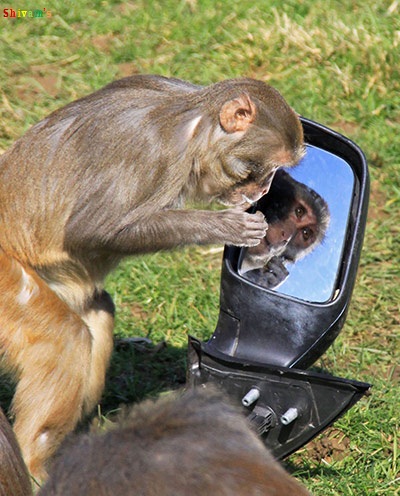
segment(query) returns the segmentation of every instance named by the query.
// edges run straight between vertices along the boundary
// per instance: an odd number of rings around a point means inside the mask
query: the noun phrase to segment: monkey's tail
[[[0,496],[31,496],[33,493],[30,478],[25,464],[22,458],[21,452],[13,431],[7,419],[0,408]]]

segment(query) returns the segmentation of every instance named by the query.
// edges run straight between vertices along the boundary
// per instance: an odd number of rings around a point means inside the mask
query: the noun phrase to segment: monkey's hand
[[[229,245],[242,246],[255,246],[259,244],[261,239],[265,237],[268,225],[262,212],[258,211],[253,214],[243,211],[249,206],[240,206],[232,209],[226,210],[219,212],[220,218],[218,229],[221,233],[221,241]]]
[[[270,259],[262,271],[264,277],[267,284],[265,286],[269,288],[276,287],[284,281],[288,277],[289,273],[287,269],[284,264],[284,258],[275,256]]]
[[[282,257],[274,256],[267,263],[263,268],[259,268],[254,270],[250,270],[245,273],[245,277],[251,281],[263,287],[270,289],[275,288],[278,286],[288,277],[289,273],[287,269],[284,264],[284,260]]]

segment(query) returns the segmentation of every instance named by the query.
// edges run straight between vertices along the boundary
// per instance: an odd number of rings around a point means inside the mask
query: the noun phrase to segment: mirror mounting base
[[[306,444],[341,416],[359,400],[370,391],[370,384],[309,371],[250,362],[238,361],[229,356],[214,350],[207,350],[207,344],[189,336],[187,380],[189,387],[206,387],[211,385],[222,390],[234,401],[242,405],[243,414],[247,416],[264,443],[276,458],[283,459]],[[252,401],[242,401],[248,397]],[[256,390],[260,394],[253,394]]]

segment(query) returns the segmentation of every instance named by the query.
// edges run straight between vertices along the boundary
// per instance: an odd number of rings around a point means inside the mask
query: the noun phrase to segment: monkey
[[[14,434],[10,425],[2,410],[0,408],[0,496],[31,496],[33,493],[28,471],[23,461],[21,452]]]
[[[13,373],[18,382],[12,404],[15,432],[30,473],[38,480],[46,479],[46,464],[62,440],[97,403],[103,391],[105,375],[113,345],[114,305],[104,286],[105,277],[124,257],[193,244],[222,243],[244,246],[256,246],[264,236],[268,226],[262,213],[247,213],[248,206],[266,194],[277,169],[296,165],[304,154],[303,130],[299,117],[277,90],[261,81],[243,78],[222,81],[203,87],[176,79],[150,75],[136,75],[116,81],[55,111],[32,127],[0,157],[0,345],[7,371]],[[187,202],[207,204],[215,200],[228,208],[220,210],[184,209]]]
[[[124,412],[112,428],[102,432],[79,435],[67,440],[54,459],[50,469],[49,478],[39,492],[39,496],[107,496],[137,496],[202,496],[210,494],[217,496],[273,496],[309,495],[308,491],[275,460],[253,430],[244,415],[216,390],[209,388],[196,388],[167,394],[156,400],[147,400]]]
[[[246,274],[247,278],[267,288],[275,288],[285,280],[289,274],[286,264],[295,262],[313,251],[318,245],[322,243],[330,223],[330,217],[329,208],[326,202],[316,191],[291,177],[286,171],[282,169],[276,172],[268,194],[259,200],[257,206],[266,217],[269,226],[265,236],[259,245],[247,248],[240,270],[240,274]]]
[[[72,496],[127,495],[158,496],[203,495],[207,494],[249,496],[288,495],[297,494],[306,496],[310,493],[275,460],[256,434],[246,418],[223,393],[212,387],[183,389],[165,394],[157,399],[146,400],[132,407],[125,407],[106,428],[99,428],[89,433],[71,434],[64,442],[50,465],[49,478],[38,492],[39,496],[51,496],[64,495]],[[0,495],[32,496],[28,473],[21,456],[15,436],[6,418],[0,410],[0,437],[2,462],[0,466]]]

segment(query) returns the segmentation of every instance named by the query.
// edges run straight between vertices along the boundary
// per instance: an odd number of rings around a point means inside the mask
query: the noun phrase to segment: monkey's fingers
[[[242,232],[243,239],[241,241],[241,246],[256,246],[260,243],[261,239],[265,237],[268,228],[268,224],[265,219],[264,215],[259,211],[254,214],[245,213],[245,222],[244,229]]]
[[[249,216],[248,221],[250,225],[253,224],[253,229],[262,232],[262,236],[261,237],[265,236],[269,226],[267,221],[264,215],[261,211],[257,211],[256,213],[252,214],[246,214]]]
[[[289,272],[285,266],[282,258],[274,256],[270,259],[266,265],[263,270],[264,276],[267,282],[269,287],[274,287],[284,281],[288,276]]]
[[[214,225],[213,233],[216,241],[220,240],[229,245],[242,246],[256,246],[265,235],[268,228],[268,225],[261,211],[253,214],[244,211],[242,206],[231,209],[217,212],[212,216],[210,216],[210,220],[214,219],[218,223]]]

